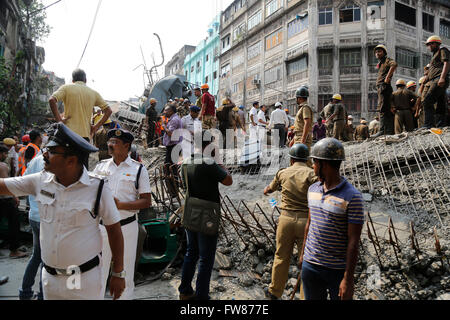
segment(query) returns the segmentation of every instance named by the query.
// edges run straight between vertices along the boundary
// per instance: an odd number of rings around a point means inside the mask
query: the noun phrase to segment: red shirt
[[[215,101],[214,96],[212,96],[209,92],[205,92],[202,97],[202,105],[205,104],[206,106],[204,115],[210,115],[215,116]]]

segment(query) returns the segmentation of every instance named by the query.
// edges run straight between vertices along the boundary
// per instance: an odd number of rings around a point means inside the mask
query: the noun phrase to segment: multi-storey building
[[[220,28],[220,13],[211,23],[207,31],[208,33],[208,37],[200,42],[197,46],[195,51],[186,56],[184,63],[184,70],[187,81],[193,85],[200,85],[207,83],[210,87],[209,91],[212,95],[217,96],[219,84],[219,66],[220,44],[220,38],[219,34]]]
[[[196,47],[194,46],[189,45],[185,45],[179,50],[165,66],[165,76],[174,75],[184,75],[184,72],[183,67],[186,56],[194,51]]]
[[[4,57],[6,61],[12,61],[15,57],[17,52],[23,47],[23,43],[20,34],[21,20],[20,20],[18,4],[16,0],[2,0],[0,3],[0,57]]]
[[[229,95],[236,104],[244,104],[248,109],[255,100],[267,105],[272,105],[277,101],[282,101],[291,109],[291,113],[296,112],[295,89],[302,85],[308,85],[310,93],[309,103],[316,112],[320,111],[334,93],[341,93],[349,113],[356,118],[373,116],[376,110],[377,98],[375,82],[377,74],[376,61],[373,50],[376,45],[385,43],[389,55],[399,63],[393,79],[393,85],[398,78],[417,81],[422,75],[423,67],[432,58],[425,45],[426,39],[433,34],[441,35],[443,45],[450,46],[450,2],[445,0],[390,0],[378,1],[356,0],[236,0],[222,13],[220,34],[221,42],[219,98]]]

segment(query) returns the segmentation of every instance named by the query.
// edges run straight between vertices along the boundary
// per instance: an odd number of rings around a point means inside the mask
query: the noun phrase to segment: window
[[[232,93],[237,93],[239,88],[239,83],[236,83],[232,85]]]
[[[230,48],[231,47],[230,42],[230,35],[227,35],[226,37],[222,39],[222,52],[224,52]]]
[[[191,69],[191,73],[194,72],[194,66],[192,66]]]
[[[208,83],[209,77],[207,75],[205,78],[205,83]]]
[[[361,66],[361,49],[357,48],[359,49],[351,49],[341,50],[340,55],[340,66],[343,67]]]
[[[340,23],[349,22],[360,21],[360,9],[358,6],[352,5],[351,6],[347,6],[340,9]]]
[[[308,27],[308,15],[304,15],[304,17],[300,17],[295,19],[289,23],[288,24],[288,38],[290,38],[295,35],[307,29]]]
[[[207,54],[206,57],[206,62],[210,61],[209,60],[209,54]]]
[[[331,94],[327,94],[323,95],[318,95],[318,112],[320,113],[327,104],[329,103],[332,96]]]
[[[440,36],[444,37],[448,39],[450,39],[450,22],[449,22],[445,20],[441,19],[440,22],[440,26],[439,30]]]
[[[374,50],[375,46],[373,46],[368,48],[368,65],[376,65],[380,62],[379,61],[376,57],[374,53]]]
[[[396,60],[399,66],[410,68],[416,68],[417,63],[416,60],[416,54],[415,52],[400,48],[396,48]]]
[[[307,61],[307,57],[306,56],[292,62],[289,62],[287,65],[287,74],[288,76],[302,72],[308,69]]]
[[[283,36],[283,32],[282,29],[279,30],[266,37],[266,51],[269,50],[282,43]]]
[[[351,113],[360,113],[361,111],[361,95],[359,94],[343,94],[342,96],[344,105],[345,105],[348,115],[351,115]]]
[[[265,84],[273,83],[282,79],[281,70],[282,72],[281,66],[278,66],[265,71]]]
[[[381,17],[381,8],[384,4],[384,1],[372,1],[367,3],[368,10],[367,13],[367,18],[370,19],[380,19]]]
[[[431,60],[431,58],[432,56],[428,54],[423,54],[422,59],[422,64],[424,68],[427,64],[429,64]]]
[[[266,6],[266,17],[270,16],[271,15],[277,11],[281,6],[281,1],[283,0],[271,0]]]
[[[197,68],[200,68],[200,61],[197,61],[197,65],[196,63]]]
[[[256,26],[260,23],[261,23],[262,19],[262,13],[263,12],[259,11],[257,13],[252,16],[248,19],[248,30],[250,30]]]
[[[319,69],[329,69],[333,67],[333,57],[332,50],[319,50],[318,53],[319,58],[318,60],[319,64],[318,62]]]
[[[225,77],[229,75],[228,74],[230,71],[230,64],[228,64],[224,66],[221,69],[221,77]]]
[[[416,9],[410,7],[399,3],[395,1],[395,20],[397,20],[403,22],[407,24],[415,27],[416,25]]]
[[[377,111],[378,101],[378,94],[376,93],[369,93],[368,96],[368,112],[375,112]]]
[[[213,75],[213,79],[217,79],[217,71],[214,71]]]
[[[332,23],[332,8],[321,8],[323,9],[319,9],[319,25],[333,24]]]
[[[245,32],[245,30],[246,24],[244,23],[238,26],[238,27],[234,29],[233,34],[233,40],[238,40]]]
[[[434,16],[430,15],[426,13],[422,13],[423,25],[423,29],[430,32],[434,32]]]
[[[261,51],[261,43],[260,41],[255,44],[249,47],[248,48],[247,59],[250,60],[260,55]]]

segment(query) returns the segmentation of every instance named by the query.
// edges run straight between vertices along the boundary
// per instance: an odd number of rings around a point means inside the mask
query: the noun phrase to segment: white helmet
[[[275,104],[275,108],[276,106],[277,108],[283,105],[281,104],[283,103],[278,102]]]

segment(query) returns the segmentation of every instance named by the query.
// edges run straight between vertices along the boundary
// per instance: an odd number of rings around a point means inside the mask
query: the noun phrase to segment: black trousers
[[[286,134],[285,125],[283,124],[275,124],[274,127],[274,129],[278,130],[279,138],[279,147],[281,148],[285,146],[286,142]]]
[[[16,207],[14,199],[9,198],[7,199],[0,199],[0,217],[6,216],[8,221],[8,230],[9,250],[14,251],[19,248],[19,241],[20,225],[17,207]]]
[[[158,146],[157,141],[154,140],[157,138],[155,134],[155,126],[154,122],[150,122],[148,125],[147,138],[147,146],[150,148],[156,147]]]

